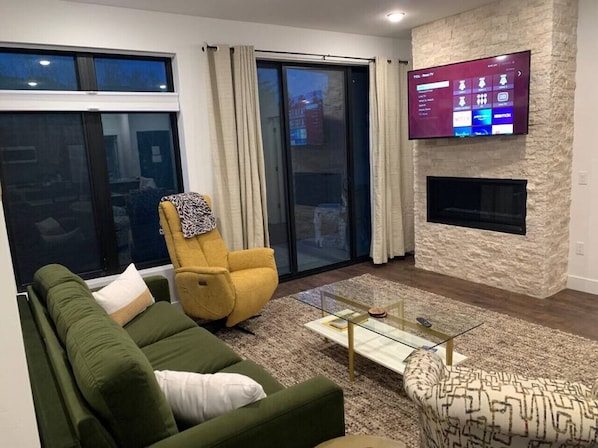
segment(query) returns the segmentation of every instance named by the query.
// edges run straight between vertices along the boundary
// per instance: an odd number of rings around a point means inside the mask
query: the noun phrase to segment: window
[[[168,80],[167,72],[165,64],[161,61],[136,59],[110,58],[105,57],[103,58],[94,58],[94,66],[96,75],[98,90],[103,91],[126,91],[153,92],[170,91],[171,84]]]
[[[78,90],[78,82],[74,55],[40,54],[30,53],[0,52],[0,89],[9,90]]]
[[[176,119],[178,100],[173,88],[169,58],[128,58],[82,53],[22,53],[0,50],[0,175],[3,191],[3,203],[17,284],[21,288],[30,283],[36,270],[47,263],[60,263],[85,278],[119,273],[131,262],[142,268],[168,263],[169,259],[164,240],[160,233],[157,207],[162,196],[183,191]],[[43,87],[26,87],[33,78]],[[99,91],[90,98],[86,91]],[[43,70],[54,65],[52,72]]]

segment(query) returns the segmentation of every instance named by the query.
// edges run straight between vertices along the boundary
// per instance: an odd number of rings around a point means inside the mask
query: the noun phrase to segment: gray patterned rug
[[[322,315],[316,310],[287,296],[270,302],[263,311],[261,317],[246,322],[245,326],[255,332],[254,336],[235,330],[221,330],[217,335],[230,345],[237,353],[260,364],[286,386],[303,381],[317,374],[323,374],[343,387],[345,396],[346,431],[350,434],[371,434],[403,441],[410,448],[419,447],[419,433],[416,409],[403,392],[401,376],[360,356],[356,356],[356,379],[352,384],[347,378],[347,350],[324,339],[305,328],[303,324]],[[503,370],[530,376],[542,376],[567,379],[593,384],[598,375],[598,342],[530,323],[505,315],[462,303],[428,292],[366,274],[343,282],[355,282],[355,286],[383,288],[398,297],[407,296],[451,312],[465,313],[485,322],[482,326],[456,339],[456,350],[469,357],[463,364],[490,370]]]

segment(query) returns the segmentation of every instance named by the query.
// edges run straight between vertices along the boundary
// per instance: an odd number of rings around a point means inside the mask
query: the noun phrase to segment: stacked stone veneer
[[[529,135],[523,136],[429,140],[416,141],[414,146],[415,234],[415,267],[542,298],[548,297],[566,287],[569,237],[571,174],[576,53],[577,0],[501,0],[486,6],[416,28],[412,34],[413,68],[421,68],[531,49],[531,65]],[[428,175],[448,176],[527,179],[527,235],[516,235],[426,222],[426,179]]]

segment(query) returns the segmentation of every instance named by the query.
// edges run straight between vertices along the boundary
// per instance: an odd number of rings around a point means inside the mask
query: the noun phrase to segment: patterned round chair
[[[446,367],[439,356],[430,351],[419,349],[408,358],[403,377],[405,391],[419,409],[421,425],[421,445],[426,448],[509,447],[545,448],[558,447],[598,447],[598,401],[595,390],[579,383],[541,378],[526,378],[518,375],[500,372],[491,372],[459,366]]]

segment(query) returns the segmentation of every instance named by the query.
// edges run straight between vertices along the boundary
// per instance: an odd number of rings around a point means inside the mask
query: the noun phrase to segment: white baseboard
[[[587,278],[576,276],[570,275],[568,276],[567,287],[569,289],[598,295],[598,280],[594,279]]]

